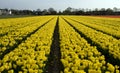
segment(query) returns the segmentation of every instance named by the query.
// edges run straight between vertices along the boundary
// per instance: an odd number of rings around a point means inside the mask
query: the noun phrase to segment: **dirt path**
[[[54,32],[53,37],[53,41],[52,42],[50,55],[48,60],[48,64],[47,62],[45,73],[60,73],[61,69],[63,68],[62,65],[61,61],[60,60],[61,56],[60,49],[60,44],[59,40],[60,42],[59,37],[59,24],[58,26],[59,21],[59,17],[58,16],[57,20]]]

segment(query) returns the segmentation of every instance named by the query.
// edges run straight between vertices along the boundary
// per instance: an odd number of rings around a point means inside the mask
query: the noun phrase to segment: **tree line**
[[[77,9],[69,7],[64,10],[62,11],[57,11],[53,8],[46,9],[42,10],[41,9],[33,10],[25,10],[11,9],[6,9],[8,8],[4,9],[0,9],[0,10],[11,11],[12,13],[12,15],[120,15],[120,8],[118,8],[114,7],[113,9],[109,8],[102,8],[100,9],[96,8],[92,10],[93,9],[87,9],[89,8],[84,9],[84,8]]]

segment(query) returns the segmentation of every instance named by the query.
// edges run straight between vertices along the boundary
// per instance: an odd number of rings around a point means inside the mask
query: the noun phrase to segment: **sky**
[[[47,9],[51,7],[57,10],[58,11],[60,10],[61,11],[67,8],[67,7],[78,8],[83,8],[87,9],[86,8],[90,9],[99,8],[111,8],[115,7],[120,8],[120,0],[0,0],[0,8],[4,8],[15,9],[26,9],[35,10],[39,8],[39,9],[44,10],[42,9]]]

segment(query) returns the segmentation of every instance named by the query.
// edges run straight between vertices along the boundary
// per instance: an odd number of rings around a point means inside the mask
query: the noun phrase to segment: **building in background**
[[[7,9],[0,9],[0,15],[11,15],[12,13],[12,11]]]

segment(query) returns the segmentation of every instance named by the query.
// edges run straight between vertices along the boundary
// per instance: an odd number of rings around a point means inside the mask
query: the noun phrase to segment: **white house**
[[[11,15],[13,13],[11,12],[13,11],[9,10],[0,9],[0,15]]]
[[[0,15],[2,15],[2,10],[0,10]]]

